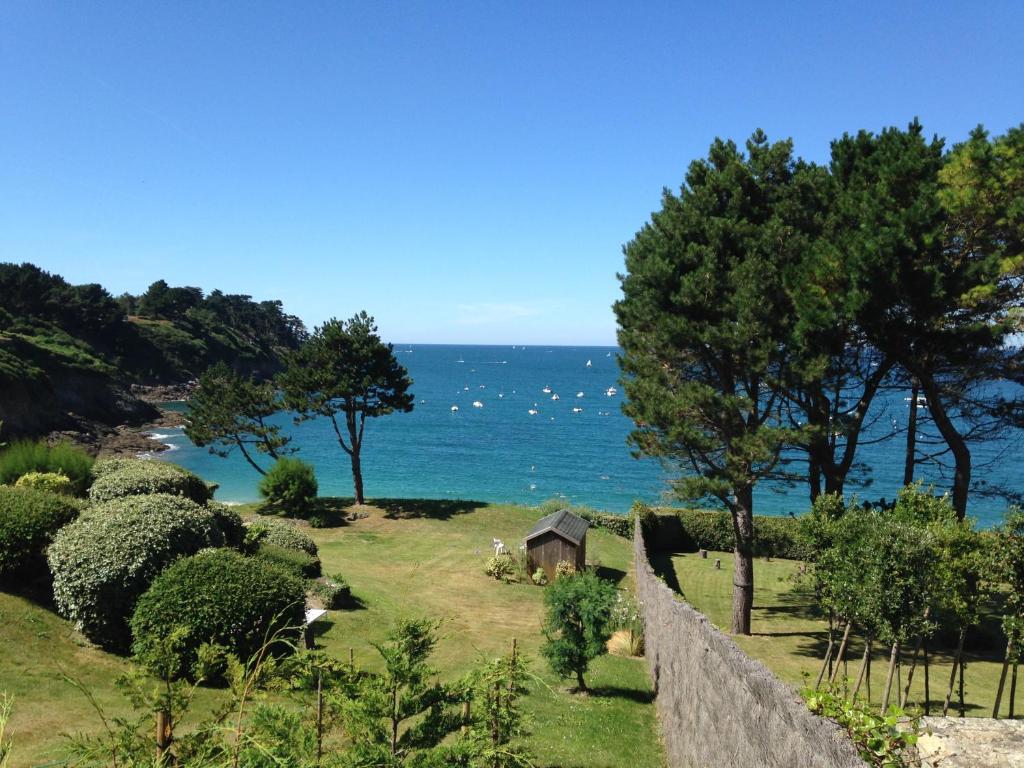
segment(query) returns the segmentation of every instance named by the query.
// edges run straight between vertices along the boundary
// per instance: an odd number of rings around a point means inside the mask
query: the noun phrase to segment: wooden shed
[[[559,562],[566,561],[574,564],[577,570],[583,570],[586,562],[586,535],[589,523],[564,508],[539,520],[526,537],[527,559],[527,568],[531,575],[539,568],[544,570],[549,581],[554,580],[556,567]]]

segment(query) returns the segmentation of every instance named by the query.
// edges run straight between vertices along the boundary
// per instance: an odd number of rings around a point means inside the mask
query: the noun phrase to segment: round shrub
[[[49,549],[48,558],[53,579],[55,602],[60,613],[73,621],[90,640],[112,649],[126,649],[129,638],[127,622],[137,599],[161,571],[179,557],[190,555],[204,548],[223,546],[224,538],[213,512],[185,498],[163,494],[121,498],[91,507],[76,520],[58,533]]]
[[[142,460],[134,457],[116,456],[115,457],[103,458],[96,461],[92,466],[91,473],[93,480],[120,470],[127,466],[133,465]]]
[[[225,546],[231,547],[235,549],[242,549],[245,539],[245,526],[239,514],[228,505],[220,502],[211,501],[206,504],[207,509],[213,514],[216,524],[224,536]]]
[[[54,472],[30,472],[19,477],[14,487],[25,488],[30,488],[60,495],[71,496],[75,494],[74,484],[66,475]]]
[[[273,505],[278,507],[290,516],[306,517],[318,493],[318,484],[312,466],[298,459],[283,457],[277,460],[264,477],[260,480],[258,488],[260,495]]]
[[[269,562],[301,578],[315,578],[321,575],[322,564],[319,558],[304,551],[295,549],[290,549],[266,543],[261,543],[253,558]]]
[[[63,474],[71,480],[76,495],[84,496],[92,480],[91,471],[94,460],[87,452],[78,447],[66,442],[51,446],[41,441],[19,441],[0,451],[0,484],[12,484],[23,475],[33,472],[48,473],[52,472]]]
[[[201,504],[213,497],[210,489],[202,479],[181,467],[167,462],[141,459],[125,460],[121,459],[114,468],[102,470],[89,490],[89,498],[96,503],[123,497],[150,494],[166,494],[184,497]]]
[[[248,525],[247,539],[256,545],[268,544],[283,548],[301,551],[313,556],[318,556],[318,549],[315,543],[309,536],[292,524],[283,520],[261,519]]]
[[[47,573],[46,550],[58,531],[77,517],[79,510],[79,503],[67,497],[29,488],[0,486],[0,583],[33,577]]]
[[[178,561],[158,576],[139,600],[131,620],[134,653],[143,657],[152,655],[163,639],[179,628],[185,628],[179,653],[177,676],[189,676],[201,645],[207,643],[222,645],[244,660],[258,651],[267,638],[278,630],[294,629],[296,634],[304,622],[305,586],[301,580],[272,565],[251,559],[231,550],[206,550]]]

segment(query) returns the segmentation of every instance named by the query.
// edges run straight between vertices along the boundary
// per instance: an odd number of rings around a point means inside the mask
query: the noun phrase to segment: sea
[[[367,420],[362,458],[366,498],[427,498],[535,505],[552,498],[613,513],[626,513],[636,500],[653,504],[674,503],[670,483],[679,473],[650,458],[635,458],[625,439],[634,425],[621,411],[623,398],[615,347],[423,345],[395,345],[395,354],[413,378],[414,411]],[[904,439],[872,440],[905,425],[912,404],[899,392],[876,399],[871,417],[873,425],[858,453],[858,478],[870,484],[856,491],[862,500],[893,499],[902,481]],[[175,462],[220,485],[215,497],[226,502],[256,501],[258,475],[237,452],[224,459],[192,444],[180,429],[165,429],[153,435],[170,449],[152,456]],[[322,495],[351,496],[353,492],[349,460],[338,445],[329,420],[319,419],[296,424],[288,413],[274,417],[293,438],[298,457],[314,465]],[[1016,448],[1004,440],[974,447],[975,461],[989,482],[1024,491],[1024,475]],[[755,493],[755,513],[773,515],[804,514],[809,505],[806,483],[793,486],[764,482]],[[1007,505],[1003,499],[974,496],[968,512],[984,528],[998,523]],[[921,469],[921,478],[944,489],[949,481]]]

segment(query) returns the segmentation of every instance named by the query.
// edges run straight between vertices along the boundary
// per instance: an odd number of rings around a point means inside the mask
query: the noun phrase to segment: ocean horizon
[[[622,398],[616,346],[394,344],[395,354],[413,378],[414,411],[367,420],[362,463],[367,498],[425,498],[536,505],[552,497],[616,514],[626,513],[635,501],[653,504],[673,503],[669,474],[654,459],[633,457],[625,439],[634,425],[621,411]],[[155,430],[153,436],[170,448],[152,456],[177,463],[220,485],[215,498],[228,502],[256,502],[259,476],[237,452],[223,459],[191,444],[180,428]],[[321,496],[352,496],[350,465],[325,418],[295,424],[288,413],[274,417],[293,438],[296,456],[315,465]],[[859,449],[857,479],[871,481],[866,488],[847,487],[862,500],[893,499],[902,481],[904,444],[900,437]],[[763,482],[755,492],[755,514],[774,515],[802,514],[809,508],[807,486]],[[986,479],[1019,489],[1021,476],[1002,441],[974,447],[975,465],[985,467]],[[905,425],[909,404],[894,393],[876,399],[872,409],[872,437]],[[1006,507],[1004,500],[973,495],[967,512],[986,528],[998,523]],[[919,478],[942,490],[948,486],[942,478],[922,467]]]

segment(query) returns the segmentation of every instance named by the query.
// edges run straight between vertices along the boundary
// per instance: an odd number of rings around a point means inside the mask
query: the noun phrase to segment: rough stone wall
[[[864,764],[846,735],[834,723],[811,714],[794,691],[774,677],[766,667],[746,655],[704,616],[676,598],[674,593],[655,575],[649,563],[640,524],[635,526],[634,538],[636,576],[639,599],[644,603],[646,656],[653,680],[669,766],[676,768],[718,767],[725,768],[863,768]]]
[[[1009,720],[982,718],[956,718],[924,717],[921,722],[922,731],[917,746],[922,766],[929,768],[1024,768],[1024,722],[1017,720]]]

